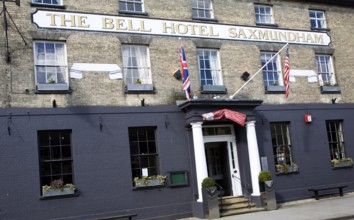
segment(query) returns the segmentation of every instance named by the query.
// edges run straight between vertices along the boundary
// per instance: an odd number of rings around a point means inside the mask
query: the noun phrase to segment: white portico
[[[205,144],[206,143],[205,139],[209,139],[209,137],[203,136],[203,122],[194,122],[189,124],[192,126],[193,142],[195,157],[196,172],[198,188],[198,202],[202,202],[201,184],[204,178],[208,176],[208,170],[207,159]],[[247,144],[248,148],[250,165],[252,186],[252,196],[256,197],[260,195],[260,191],[258,183],[258,176],[261,169],[257,140],[255,126],[255,121],[246,121]],[[239,173],[239,166],[237,157],[237,153],[236,142],[232,140],[229,136],[222,135],[220,136],[224,136],[217,139],[221,142],[220,138],[224,138],[227,145],[228,152],[229,156],[228,162],[230,163],[230,173],[229,177],[237,179],[232,180],[233,188],[232,196],[239,196],[238,194],[242,193],[240,180]],[[235,139],[234,133],[232,131],[233,139]]]

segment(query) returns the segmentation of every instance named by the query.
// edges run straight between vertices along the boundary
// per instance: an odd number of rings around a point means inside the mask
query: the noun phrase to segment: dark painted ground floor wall
[[[174,219],[178,217],[191,216],[191,202],[195,200],[195,193],[191,183],[195,177],[190,168],[194,166],[191,161],[193,149],[185,125],[184,114],[175,106],[162,106],[152,107],[144,107],[108,108],[94,107],[90,108],[42,109],[0,109],[0,219],[27,220],[33,219],[37,220],[57,218],[84,219],[93,218],[96,214],[102,216],[109,216],[124,213],[138,213],[138,219],[147,219],[153,216],[160,217],[154,219]],[[73,182],[77,187],[78,196],[49,199],[43,199],[41,194],[38,131],[71,131],[71,145]],[[187,186],[175,187],[170,187],[168,180],[165,187],[161,187],[138,190],[133,189],[133,182],[130,152],[129,134],[128,129],[133,127],[144,127],[147,126],[156,128],[157,157],[159,174],[166,175],[172,171],[186,171],[189,179]]]
[[[342,129],[345,153],[346,157],[354,158],[354,104],[313,104],[311,105],[263,105],[256,108],[257,127],[257,135],[261,158],[266,156],[269,169],[273,175],[277,199],[278,203],[294,200],[313,197],[313,193],[308,191],[310,187],[330,185],[333,184],[344,184],[349,186],[345,191],[354,191],[354,170],[352,166],[338,168],[334,168],[331,163],[330,142],[327,135],[328,131],[326,126],[328,122],[338,122],[342,125]],[[292,157],[293,161],[298,167],[298,171],[294,172],[282,173],[277,172],[275,154],[273,150],[273,145],[276,141],[271,137],[271,127],[273,123],[288,124]],[[312,122],[305,123],[305,115],[311,115]]]

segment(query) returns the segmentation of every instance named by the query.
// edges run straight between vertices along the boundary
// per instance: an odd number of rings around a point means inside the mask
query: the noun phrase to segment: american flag
[[[185,93],[187,99],[190,100],[190,79],[189,74],[188,67],[184,50],[183,45],[181,45],[180,50],[180,58],[182,73],[182,80],[183,84],[182,88]]]
[[[289,49],[287,46],[286,53],[285,63],[284,70],[284,77],[285,93],[286,99],[288,98],[289,92],[289,78],[290,66],[289,53]]]

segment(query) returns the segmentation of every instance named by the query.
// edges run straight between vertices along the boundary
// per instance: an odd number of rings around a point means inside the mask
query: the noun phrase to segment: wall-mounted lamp
[[[242,80],[247,81],[249,78],[250,74],[246,71],[241,75]]]
[[[101,133],[103,129],[103,120],[101,114],[99,117],[99,122],[100,120],[99,127]]]
[[[54,99],[52,102],[52,104],[53,108],[57,108],[56,100]]]
[[[174,79],[181,80],[182,77],[181,72],[179,69],[176,69],[173,73],[172,75],[176,78]]]

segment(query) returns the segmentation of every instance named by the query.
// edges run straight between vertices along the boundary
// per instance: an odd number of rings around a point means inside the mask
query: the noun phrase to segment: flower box
[[[341,88],[338,86],[329,86],[323,85],[325,86],[321,86],[321,94],[340,94],[341,92]]]
[[[68,195],[75,194],[75,190],[72,189],[68,187],[66,187],[62,189],[48,189],[46,190],[42,189],[42,196],[45,197],[55,196]]]
[[[139,177],[134,178],[135,187],[142,187],[159,186],[164,186],[165,182],[166,176],[158,175],[154,176],[150,176],[148,177],[144,176],[141,178],[137,178]]]
[[[293,173],[298,172],[298,166],[295,164],[290,165],[286,165],[282,164],[283,165],[278,164],[277,166],[276,164],[276,168],[277,174],[282,174]]]
[[[135,186],[138,187],[154,186],[156,186],[163,185],[159,179],[155,179],[157,180],[149,180],[143,181],[145,180],[139,180],[135,182]]]
[[[336,168],[345,167],[352,167],[353,165],[353,160],[350,158],[344,158],[340,160],[336,159],[334,159],[331,161],[332,167]]]
[[[271,86],[266,86],[265,89],[265,93],[268,94],[278,94],[285,93],[285,86],[273,85],[269,85]]]

